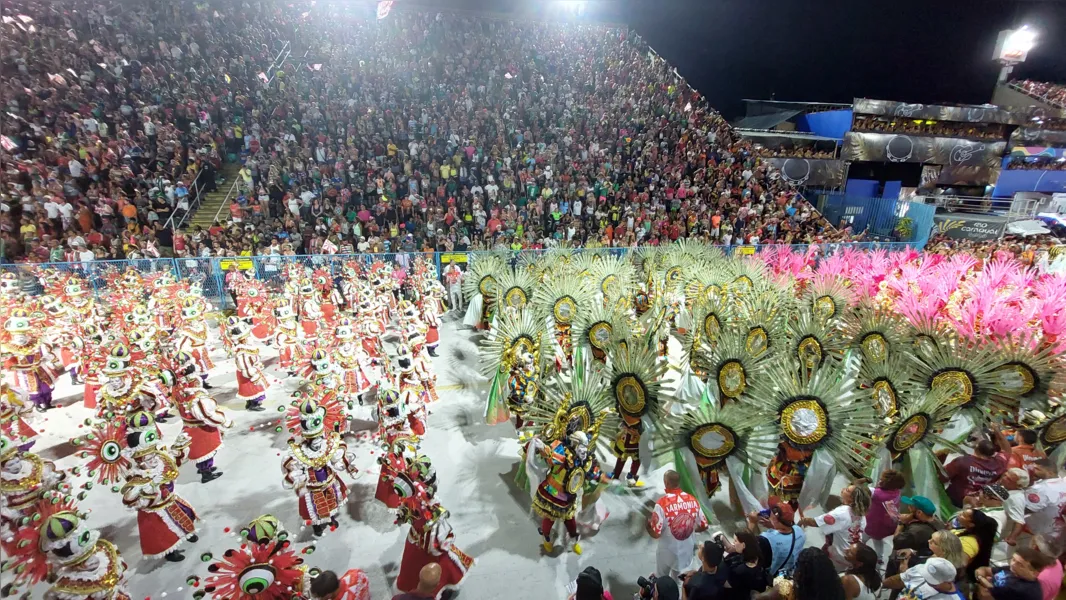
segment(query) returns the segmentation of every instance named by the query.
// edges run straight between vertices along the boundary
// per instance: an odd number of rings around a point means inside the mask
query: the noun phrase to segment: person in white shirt
[[[1026,526],[1034,535],[1039,534],[1047,538],[1057,539],[1066,532],[1066,528],[1060,508],[1066,503],[1066,478],[1059,477],[1056,466],[1046,457],[1033,463],[1030,472],[1031,476],[1038,479],[1025,492]]]
[[[94,260],[95,256],[93,252],[86,247],[83,243],[78,253],[79,260],[83,262],[88,262]]]
[[[840,493],[841,505],[826,514],[813,518],[801,518],[798,525],[802,527],[816,526],[827,539],[833,538],[826,551],[839,571],[845,571],[850,565],[844,553],[852,543],[860,542],[862,533],[865,528],[865,516],[871,502],[871,493],[865,485],[850,485],[843,488]]]
[[[46,212],[46,217],[50,220],[58,219],[60,214],[59,208],[59,204],[51,198],[47,201],[43,206]]]
[[[79,178],[82,176],[84,167],[77,159],[71,159],[68,164],[68,168],[71,176],[75,178]]]

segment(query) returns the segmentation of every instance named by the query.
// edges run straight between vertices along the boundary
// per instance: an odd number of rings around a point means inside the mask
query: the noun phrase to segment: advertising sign
[[[1004,233],[1006,226],[1006,218],[979,215],[967,215],[947,213],[934,215],[935,234],[943,234],[952,239],[962,239],[976,241],[987,241],[999,239]]]

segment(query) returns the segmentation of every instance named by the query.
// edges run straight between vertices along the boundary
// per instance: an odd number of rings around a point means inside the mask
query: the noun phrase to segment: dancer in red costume
[[[185,353],[179,353],[178,357],[181,381],[185,384],[177,401],[178,411],[184,424],[183,431],[191,439],[188,460],[196,464],[202,483],[209,483],[223,474],[214,465],[214,457],[224,444],[222,430],[232,427],[232,422],[222,409],[201,385],[201,380],[196,374],[195,362]]]
[[[296,376],[296,364],[300,358],[300,343],[296,318],[291,308],[285,304],[275,308],[275,314],[277,318],[277,327],[274,334],[274,342],[279,352],[278,367],[285,370],[289,377]]]
[[[248,338],[251,332],[250,328],[242,320],[229,329],[229,334],[234,343],[234,351],[236,366],[236,376],[238,384],[237,398],[245,400],[245,408],[250,411],[260,412],[266,409],[261,405],[265,398],[268,385],[258,349],[248,343]]]
[[[184,560],[184,555],[179,548],[185,540],[195,543],[198,539],[195,534],[198,517],[192,506],[174,492],[174,482],[179,474],[178,467],[186,458],[191,440],[184,434],[179,436],[172,448],[160,446],[153,415],[146,411],[140,410],[132,413],[126,420],[127,442],[132,455],[133,467],[121,491],[124,505],[137,510],[138,535],[142,552],[145,558],[164,557],[171,562]]]
[[[418,588],[419,573],[426,564],[435,563],[441,566],[441,579],[434,593],[434,598],[440,598],[444,590],[457,588],[476,561],[454,546],[454,533],[447,519],[448,513],[434,497],[435,491],[434,487],[416,478],[400,477],[396,484],[402,499],[396,522],[410,525],[395,586],[402,592],[412,592]]]

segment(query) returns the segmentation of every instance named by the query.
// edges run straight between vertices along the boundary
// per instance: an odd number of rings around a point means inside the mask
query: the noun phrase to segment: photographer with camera
[[[700,569],[684,573],[679,577],[683,583],[683,597],[687,600],[720,600],[726,595],[729,578],[729,572],[724,562],[725,549],[718,539],[705,541],[700,547],[697,553],[701,563]]]
[[[754,512],[746,516],[749,530],[759,535],[760,549],[765,560],[769,565],[768,574],[771,578],[777,575],[789,575],[794,568],[798,555],[805,545],[806,538],[803,529],[794,524],[795,512],[791,505],[772,497],[769,503],[769,508],[757,513]],[[760,533],[760,524],[768,529]]]
[[[640,592],[634,596],[635,600],[679,600],[680,594],[677,583],[674,579],[668,576],[658,576],[653,575],[647,578],[643,577],[638,578],[637,583],[640,588]]]

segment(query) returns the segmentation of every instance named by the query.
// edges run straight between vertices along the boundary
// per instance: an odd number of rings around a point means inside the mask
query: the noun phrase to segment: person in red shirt
[[[705,531],[708,526],[708,521],[696,498],[680,489],[680,475],[671,469],[664,474],[665,495],[656,501],[654,509],[647,523],[647,528],[650,535],[659,540],[656,575],[676,577],[679,573],[687,570],[693,558],[695,548],[694,533]]]
[[[339,578],[334,571],[324,571],[312,580],[310,587],[311,597],[317,600],[370,600],[371,596],[370,591],[369,579],[364,571],[357,569],[350,569]]]
[[[1000,477],[1008,469],[1008,458],[1011,453],[1011,448],[1002,432],[996,431],[992,433],[994,442],[987,439],[980,440],[974,450],[974,454],[960,457],[947,464],[940,480],[947,483],[947,493],[953,504],[961,509],[965,497],[974,494]]]
[[[1037,440],[1037,433],[1031,430],[1018,430],[1015,435],[1019,443],[1011,449],[1011,453],[1008,463],[1008,467],[1015,467],[1025,469],[1032,476],[1032,470],[1036,462],[1046,457],[1046,452],[1035,447]]]

